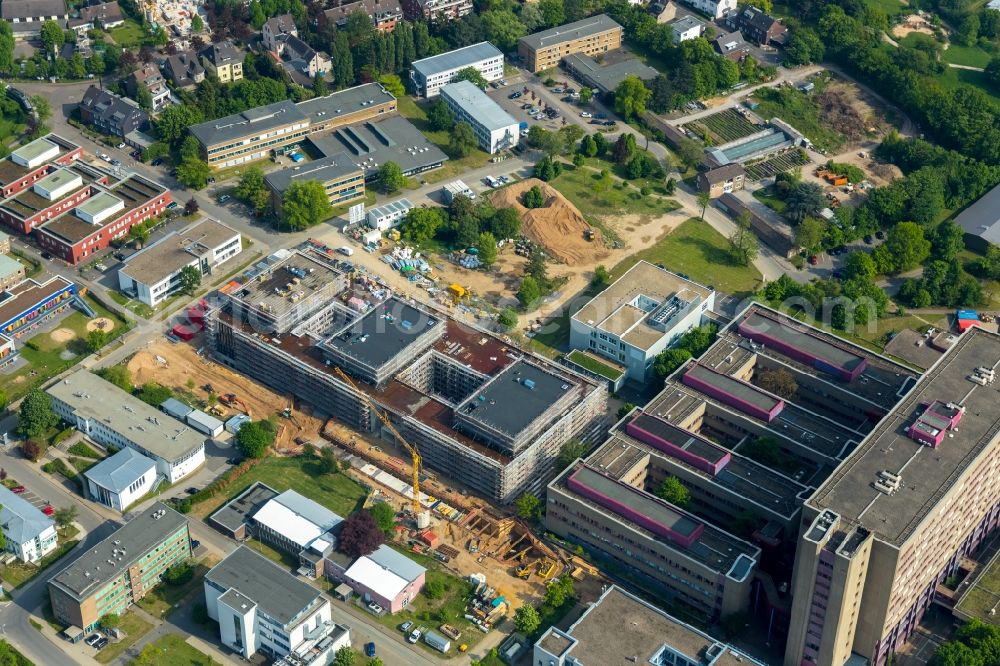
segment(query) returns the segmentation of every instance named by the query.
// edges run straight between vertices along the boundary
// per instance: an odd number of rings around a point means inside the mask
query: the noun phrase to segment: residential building
[[[4,551],[12,554],[22,562],[37,563],[46,555],[56,549],[58,538],[54,521],[32,504],[13,492],[5,486],[0,486],[0,528],[5,539]]]
[[[705,24],[690,15],[688,15],[676,20],[669,24],[672,27],[674,43],[679,44],[684,41],[701,37],[705,29]]]
[[[368,225],[373,229],[380,231],[386,231],[391,228],[398,226],[401,222],[414,207],[414,205],[409,199],[403,198],[396,201],[376,207],[368,209],[366,216]]]
[[[168,56],[164,65],[167,75],[176,87],[182,89],[193,87],[205,79],[205,70],[199,61],[198,56],[189,50]]]
[[[87,494],[93,500],[115,510],[123,512],[136,501],[142,498],[153,490],[157,477],[155,461],[128,447],[125,447],[84,472]]]
[[[357,558],[344,574],[344,581],[367,603],[375,603],[391,614],[404,610],[421,590],[425,581],[426,569],[388,545],[382,544],[372,553]]]
[[[655,356],[677,342],[684,333],[703,322],[715,304],[715,290],[641,260],[607,288],[588,302],[570,318],[570,347],[586,350],[625,366],[629,378],[644,383],[651,377]]]
[[[764,666],[764,663],[684,622],[614,585],[609,585],[602,593],[566,631],[550,626],[534,644],[532,663],[547,666],[563,666],[633,663],[663,665],[694,666],[703,664],[715,666],[734,666],[741,663],[750,666]]]
[[[697,180],[699,191],[708,193],[711,199],[717,198],[725,193],[744,189],[746,171],[740,163],[732,163],[698,173]]]
[[[124,24],[125,20],[120,4],[116,1],[112,1],[81,7],[79,11],[80,18],[95,27],[105,30],[109,30],[120,25]]]
[[[739,30],[747,41],[758,45],[783,44],[787,36],[787,27],[774,18],[751,5],[745,5],[733,11],[729,12],[726,16],[726,25],[733,30]]]
[[[518,43],[518,54],[524,66],[530,71],[535,72],[556,67],[565,56],[576,53],[594,57],[618,49],[623,43],[623,28],[604,13],[589,18],[538,32],[521,38]]]
[[[284,193],[293,182],[317,181],[323,186],[330,203],[335,206],[365,198],[365,170],[357,165],[346,152],[338,152],[307,163],[268,173],[265,177],[265,183],[271,193],[272,205],[275,211],[281,213]]]
[[[217,220],[203,219],[179,231],[173,232],[129,257],[118,270],[118,289],[154,307],[178,291],[181,285],[181,272],[186,267],[195,267],[203,278],[212,275],[216,269],[242,251],[242,234]]]
[[[884,666],[913,632],[942,585],[962,566],[962,562],[1000,523],[1000,424],[993,387],[994,371],[1000,363],[1000,336],[975,326],[964,332],[943,356],[857,446],[804,504],[792,581],[793,606],[785,657],[785,665],[844,663],[855,653],[875,666]]]
[[[655,18],[658,24],[668,23],[676,18],[677,6],[672,0],[658,0],[649,4],[649,11]]]
[[[15,35],[19,37],[25,37],[39,34],[43,23],[50,20],[65,23],[69,18],[69,13],[65,0],[4,0],[0,5],[0,18],[9,22]]]
[[[289,36],[284,41],[280,54],[281,58],[280,64],[289,74],[293,81],[304,86],[311,86],[316,76],[325,77],[331,66],[330,58],[327,54],[315,50],[302,40],[295,36]]]
[[[228,294],[224,306],[208,315],[209,350],[221,362],[268,385],[272,385],[365,432],[382,431],[372,419],[369,398],[387,412],[396,429],[420,449],[424,464],[496,501],[507,502],[526,490],[538,491],[554,471],[553,464],[563,443],[574,436],[589,441],[602,430],[607,393],[601,384],[518,349],[488,333],[460,325],[440,313],[393,297],[356,308],[343,304],[351,286],[351,277],[338,269],[324,251],[309,246],[293,253],[275,257],[239,289]],[[294,302],[281,293],[296,276],[303,297]],[[336,375],[331,366],[340,367],[353,378],[353,387]]]
[[[54,617],[62,623],[88,632],[98,625],[100,618],[108,614],[121,614],[160,583],[168,568],[191,557],[191,546],[187,519],[160,501],[139,514],[49,579],[48,590]]]
[[[95,86],[90,85],[80,103],[80,109],[81,121],[92,126],[101,133],[124,137],[134,131],[140,131],[149,127],[150,119],[148,113],[141,108],[138,103],[130,99],[121,97]]]
[[[591,57],[580,54],[571,54],[563,58],[562,65],[570,74],[584,85],[595,90],[600,94],[607,95],[613,94],[619,84],[629,76],[635,76],[647,83],[659,75],[657,70],[632,57],[610,65],[599,64]]]
[[[955,218],[954,222],[963,229],[966,246],[984,255],[991,245],[1000,245],[1000,184],[992,189],[964,210]]]
[[[739,30],[731,33],[725,33],[718,36],[713,40],[713,45],[717,52],[727,58],[736,62],[742,62],[750,53],[750,47],[744,40]]]
[[[83,148],[54,134],[48,134],[16,149],[0,161],[0,197],[8,198],[31,186],[34,182],[47,176],[53,168],[60,166],[70,166],[83,156]]]
[[[717,206],[731,216],[734,220],[738,219],[745,213],[749,215],[751,228],[761,241],[777,253],[787,258],[791,257],[799,251],[795,231],[785,218],[755,199],[747,192],[737,190],[733,192],[725,192],[718,197]]]
[[[423,19],[433,23],[459,19],[473,11],[473,0],[402,0],[406,18],[413,20]]]
[[[64,420],[95,441],[105,446],[129,447],[155,461],[158,475],[163,477],[167,483],[175,483],[198,469],[205,461],[205,438],[183,424],[87,370],[78,370],[47,389],[52,400],[53,410]]]
[[[347,17],[354,12],[363,12],[369,16],[374,27],[381,32],[389,33],[394,30],[399,21],[403,20],[404,15],[402,5],[399,0],[356,0],[352,2],[345,2],[336,7],[323,11],[328,25],[335,25],[339,28],[346,25]]]
[[[14,286],[23,282],[26,278],[26,274],[25,265],[16,259],[6,254],[0,254],[0,292],[5,291]]]
[[[243,64],[245,53],[234,45],[230,39],[221,42],[210,44],[201,51],[200,58],[205,69],[218,79],[220,83],[234,82],[243,79]]]
[[[335,625],[332,619],[331,603],[319,590],[289,574],[282,568],[246,546],[240,546],[206,574],[204,580],[204,593],[209,617],[218,622],[221,642],[247,660],[259,653],[276,660],[279,665],[322,666],[331,662],[336,651],[351,644],[349,628]]]
[[[438,95],[441,88],[453,81],[459,72],[470,67],[478,71],[488,83],[503,78],[504,68],[504,57],[501,51],[488,42],[482,42],[434,56],[415,61],[411,64],[410,77],[419,95],[429,98]]]
[[[708,15],[712,20],[717,20],[723,18],[728,13],[737,9],[737,0],[685,0],[685,2],[698,11]]]
[[[443,86],[439,92],[457,122],[466,122],[471,126],[481,149],[490,154],[494,154],[514,147],[519,142],[519,124],[517,120],[498,105],[481,89],[471,82],[464,80]]]
[[[166,85],[166,80],[156,65],[149,63],[144,63],[126,79],[126,89],[129,95],[137,100],[140,89],[144,89],[149,93],[151,102],[151,110],[155,112],[160,110],[169,103],[170,92]]]
[[[270,18],[263,25],[261,31],[262,44],[266,50],[272,52],[280,54],[285,40],[289,37],[298,37],[298,32],[291,14],[285,14]]]

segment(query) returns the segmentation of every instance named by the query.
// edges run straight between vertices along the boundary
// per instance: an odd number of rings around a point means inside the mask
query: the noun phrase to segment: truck
[[[424,635],[424,641],[433,648],[443,653],[447,653],[450,649],[451,645],[450,641],[443,636],[433,631],[427,631]]]
[[[354,252],[354,249],[348,246],[341,246],[337,251],[341,254],[345,256],[352,256]]]

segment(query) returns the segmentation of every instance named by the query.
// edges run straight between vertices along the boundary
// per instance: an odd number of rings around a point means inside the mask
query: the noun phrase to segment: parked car
[[[125,149],[126,145],[123,141],[116,146],[118,150]]]
[[[420,640],[422,633],[419,628],[413,630],[408,637],[407,641],[412,644],[416,644]]]
[[[519,91],[515,91],[508,96],[509,99],[517,99],[521,97],[522,95],[523,94]]]
[[[190,546],[191,544],[191,549],[194,550],[198,548],[201,545],[199,540],[192,540]]]
[[[103,638],[99,633],[94,633],[89,636],[84,642],[89,646],[93,646]]]
[[[810,255],[808,259],[809,264],[814,266],[818,264],[818,256],[816,255]]]
[[[172,201],[167,207],[167,209],[175,209],[179,207],[179,205],[176,201]]]
[[[533,105],[530,103],[523,103],[520,108],[523,110],[524,110],[532,108]]]
[[[25,493],[27,489],[22,484],[11,489],[13,493],[17,494],[21,494]]]
[[[111,160],[110,156],[104,153],[101,153],[97,156],[102,160],[108,162],[112,161]]]
[[[885,238],[885,234],[882,230],[878,230],[875,235],[876,239],[882,240]]]
[[[110,163],[113,165],[111,166],[119,167],[122,165],[121,161],[117,159],[112,159]]]
[[[164,160],[162,159],[164,158],[156,158],[151,162],[151,166],[158,166],[162,164]]]
[[[873,243],[873,239],[872,235],[868,234],[870,235],[865,235],[863,239],[865,243],[870,245]]]
[[[371,658],[376,657],[376,647],[374,642],[367,642],[364,647],[365,656]]]
[[[197,493],[198,491],[199,490],[195,487],[188,487],[185,491],[187,494],[192,495]]]
[[[407,621],[403,623],[402,623],[399,628],[401,632],[406,633],[410,630],[413,625],[413,621]]]
[[[50,253],[46,252],[42,252],[41,255],[42,259],[47,260],[51,260],[53,257]]]
[[[219,204],[223,204],[230,200],[231,196],[227,194],[224,194],[218,198],[218,202]]]
[[[580,117],[583,118],[592,118],[593,114],[585,111],[580,113]]]
[[[51,516],[56,512],[53,506],[47,503],[42,509],[43,514],[47,516]]]
[[[93,646],[97,651],[101,650],[108,645],[109,641],[107,638],[103,637]]]

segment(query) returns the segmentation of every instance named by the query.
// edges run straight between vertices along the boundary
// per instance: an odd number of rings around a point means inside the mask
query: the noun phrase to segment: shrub
[[[98,460],[102,458],[103,456],[85,443],[83,442],[78,442],[69,447],[68,452],[77,456]]]

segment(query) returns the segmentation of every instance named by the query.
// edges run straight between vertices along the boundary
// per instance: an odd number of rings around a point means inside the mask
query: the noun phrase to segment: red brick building
[[[83,155],[83,148],[54,134],[49,134],[19,148],[0,161],[0,197],[8,198],[27,188],[36,181],[48,175],[54,165],[69,166]]]

